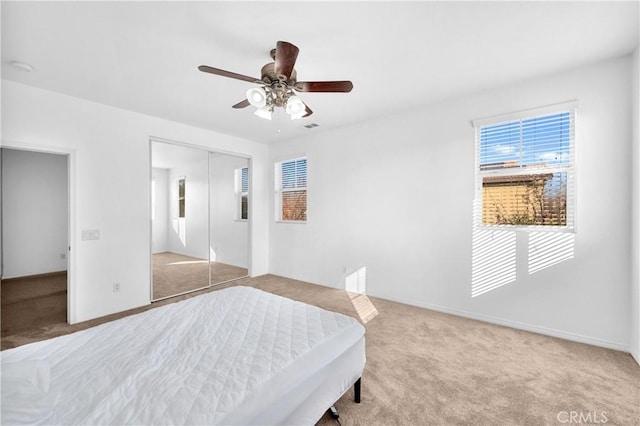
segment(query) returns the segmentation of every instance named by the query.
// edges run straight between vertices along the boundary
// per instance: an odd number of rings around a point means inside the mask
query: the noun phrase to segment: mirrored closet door
[[[248,159],[230,155],[217,153],[209,153],[210,209],[210,273],[212,285],[216,283],[220,283],[248,275],[249,237],[248,217],[249,163]]]
[[[215,153],[195,147],[154,140],[151,144],[151,153],[152,291],[151,300],[158,300],[193,291],[243,277],[248,276],[249,240],[248,215],[249,169],[249,159],[226,154]]]

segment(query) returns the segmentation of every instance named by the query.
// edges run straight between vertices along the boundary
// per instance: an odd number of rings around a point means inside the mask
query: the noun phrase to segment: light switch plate
[[[99,240],[100,238],[100,231],[98,230],[82,230],[82,240]]]

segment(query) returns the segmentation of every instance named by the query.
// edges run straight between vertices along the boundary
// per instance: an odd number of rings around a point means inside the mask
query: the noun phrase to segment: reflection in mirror
[[[210,193],[210,271],[212,285],[243,277],[248,275],[248,245],[249,191],[249,164],[248,159],[230,155],[217,153],[210,153],[209,171]]]
[[[152,245],[153,267],[152,300],[156,300],[209,286],[209,254],[208,157],[209,153],[205,150],[155,141],[151,142],[152,186]]]

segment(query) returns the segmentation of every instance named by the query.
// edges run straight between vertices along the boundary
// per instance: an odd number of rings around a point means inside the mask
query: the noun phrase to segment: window
[[[178,181],[178,202],[179,218],[185,218],[185,177],[181,177]]]
[[[248,167],[243,167],[235,170],[235,175],[236,191],[238,202],[238,214],[237,216],[239,220],[248,220],[248,192],[249,188],[248,175]]]
[[[276,200],[276,220],[283,221],[294,221],[303,222],[307,220],[307,158],[299,158],[276,163],[275,168]]]
[[[575,196],[574,173],[574,135],[575,105],[572,103],[514,115],[506,119],[482,120],[483,124],[473,123],[476,127],[477,153],[476,157],[477,197],[476,223],[485,226],[531,226],[549,229],[574,229],[574,204]]]

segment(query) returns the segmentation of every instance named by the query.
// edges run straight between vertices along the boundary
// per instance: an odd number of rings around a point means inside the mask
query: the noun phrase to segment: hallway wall
[[[43,153],[2,148],[2,196],[3,262],[2,279],[67,270],[68,224],[68,158],[64,155]]]

